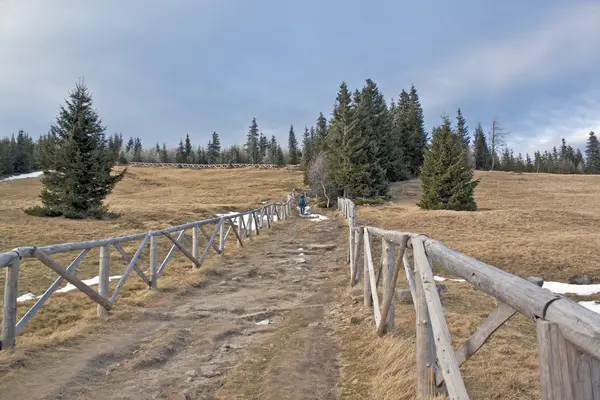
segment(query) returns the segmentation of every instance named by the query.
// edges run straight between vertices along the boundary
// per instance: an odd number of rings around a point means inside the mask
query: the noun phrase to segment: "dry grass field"
[[[482,181],[475,191],[480,212],[422,211],[415,206],[419,193],[418,182],[394,184],[394,204],[378,207],[360,207],[357,212],[358,223],[373,222],[379,227],[422,233],[444,242],[451,248],[520,276],[538,276],[548,281],[565,282],[574,275],[587,274],[599,281],[600,274],[600,176],[566,176],[489,172],[476,174]],[[370,316],[365,318],[369,323],[353,324],[351,329],[340,332],[344,342],[343,362],[362,361],[348,366],[343,377],[343,398],[412,399],[415,395],[413,366],[415,362],[415,317],[412,305],[398,303],[396,311],[397,325],[396,336],[377,341]],[[461,368],[471,399],[540,399],[537,348],[533,324],[522,316],[516,316],[496,332],[485,346]],[[455,348],[474,332],[496,305],[495,299],[476,290],[470,284],[445,281],[450,290],[441,295]],[[351,301],[362,294],[362,285],[346,292],[346,316],[355,315],[365,319],[361,301]],[[436,269],[438,275],[452,278],[446,271]],[[399,286],[406,287],[405,279],[400,275]],[[585,298],[600,300],[600,295]]]
[[[571,276],[584,274],[600,279],[600,177],[497,173],[478,173],[481,182],[476,191],[479,212],[422,211],[415,206],[419,193],[418,181],[393,184],[393,200],[385,206],[360,206],[357,214],[359,223],[370,222],[384,228],[423,233],[442,241],[452,248],[520,276],[534,275],[549,280],[564,282]],[[274,265],[298,245],[288,237],[298,229],[309,240],[323,241],[339,240],[339,247],[313,266],[313,281],[326,283],[328,299],[323,301],[315,291],[312,302],[332,308],[324,314],[290,314],[270,341],[260,342],[232,372],[217,398],[231,398],[273,381],[282,389],[289,376],[301,374],[279,338],[288,334],[297,348],[306,347],[306,354],[316,354],[312,344],[323,346],[330,336],[326,329],[334,330],[331,337],[340,353],[339,398],[344,399],[415,399],[415,317],[412,305],[400,303],[396,306],[396,332],[380,340],[375,334],[371,314],[362,309],[362,285],[348,289],[347,266],[343,264],[347,229],[341,220],[322,225],[282,224],[288,247],[282,249],[280,242],[271,242],[268,233],[257,241]],[[24,245],[43,245],[125,235],[206,218],[221,212],[254,208],[264,200],[278,201],[293,188],[302,186],[302,172],[283,170],[204,170],[131,168],[130,173],[109,198],[106,205],[123,216],[114,221],[72,221],[64,219],[43,219],[25,215],[21,210],[35,204],[40,187],[39,179],[31,179],[0,183],[0,252]],[[36,354],[57,345],[74,346],[92,333],[106,333],[130,320],[134,321],[140,307],[171,307],[190,293],[185,288],[202,287],[199,298],[212,289],[216,298],[220,297],[219,275],[211,276],[211,268],[224,269],[224,262],[232,272],[246,274],[236,266],[263,255],[246,253],[229,244],[224,260],[212,256],[202,269],[193,271],[190,262],[178,253],[159,281],[159,291],[149,291],[137,276],[131,275],[113,312],[101,323],[97,318],[94,305],[81,293],[55,294],[18,337],[18,350],[13,353],[0,353],[0,380],[7,380],[15,371],[35,365]],[[535,331],[530,321],[518,315],[495,333],[487,344],[461,368],[471,399],[540,399]],[[446,281],[449,290],[441,295],[455,347],[468,338],[495,307],[497,301],[466,284]],[[22,263],[18,292],[41,294],[57,276],[35,260]],[[98,275],[98,251],[92,251],[78,269],[78,277],[87,278]],[[286,276],[283,268],[273,266],[274,282],[292,293],[298,292],[293,285],[305,283]],[[111,275],[123,273],[126,263],[119,263],[113,251]],[[290,375],[263,376],[264,371],[287,369]],[[161,239],[158,256],[164,255],[170,246]],[[77,254],[54,257],[66,265]],[[32,302],[19,304],[21,316]],[[124,247],[131,253],[138,246],[137,242]],[[321,318],[325,321],[313,326],[310,318]],[[146,269],[148,257],[143,253],[142,269]],[[204,288],[207,279],[213,281],[213,289]],[[436,274],[451,278],[447,272],[437,269]],[[311,294],[320,286],[309,286],[306,293]],[[305,337],[307,329],[319,337]],[[399,287],[407,287],[400,275]],[[587,299],[600,299],[598,294]],[[336,360],[336,353],[327,357]],[[255,374],[258,381],[249,381]]]
[[[38,178],[0,182],[0,253],[19,246],[37,246],[122,236],[209,218],[218,213],[256,208],[265,199],[279,202],[294,188],[301,186],[303,172],[286,170],[206,170],[129,168],[125,179],[119,183],[106,202],[110,210],[121,214],[120,218],[109,221],[53,219],[28,216],[22,210],[37,203],[41,185]],[[203,278],[204,269],[192,272],[192,263],[177,251],[159,281],[160,292],[149,292],[143,281],[134,274],[130,276],[117,301],[114,313],[101,325],[95,313],[95,304],[79,291],[63,294],[54,294],[18,337],[18,351],[12,355],[0,354],[0,373],[23,363],[31,352],[43,347],[71,341],[108,326],[115,320],[130,318],[136,307],[167,302],[170,296],[185,291],[187,285],[199,285]],[[19,275],[19,295],[29,292],[39,295],[59,276],[36,260],[24,258]],[[77,276],[84,280],[98,275],[98,249],[93,249],[77,269]],[[127,264],[117,258],[117,252],[113,249],[111,257],[111,275],[121,275]],[[77,256],[77,252],[52,256],[65,266]],[[164,238],[159,241],[159,257],[165,256],[171,245]],[[130,254],[134,253],[140,242],[136,241],[123,246]],[[33,302],[19,303],[19,317],[23,315]],[[148,268],[147,250],[142,255],[141,269]],[[235,245],[228,244],[225,251],[233,255],[237,250]],[[191,231],[184,243],[191,250]],[[4,287],[4,273],[0,277],[0,287]],[[201,236],[201,245],[207,241]],[[111,290],[117,282],[111,281]],[[210,256],[206,263],[210,268]]]

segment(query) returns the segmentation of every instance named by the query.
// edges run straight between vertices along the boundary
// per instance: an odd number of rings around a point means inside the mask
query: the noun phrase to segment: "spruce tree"
[[[465,149],[469,149],[470,139],[466,120],[463,115],[460,108],[458,108],[457,115],[457,119],[456,132],[462,142]]]
[[[175,161],[176,163],[180,163],[181,164],[186,162],[186,150],[184,146],[183,140],[180,139],[179,145],[178,146],[176,150]]]
[[[288,138],[289,161],[289,164],[293,165],[297,165],[299,161],[298,158],[297,148],[298,144],[294,131],[293,125],[290,125],[290,128]]]
[[[160,162],[165,163],[169,163],[169,157],[168,152],[166,147],[166,143],[163,143],[160,153]]]
[[[466,160],[464,144],[452,130],[450,119],[445,117],[442,125],[433,129],[431,147],[425,154],[424,163],[420,173],[422,193],[418,206],[428,210],[438,210],[475,211],[477,207],[474,197],[474,190],[479,181],[473,181],[473,172],[469,167]]]
[[[475,129],[474,136],[474,148],[475,168],[479,170],[486,170],[490,168],[491,164],[491,158],[485,134],[482,127],[480,122]]]
[[[587,168],[586,172],[590,174],[600,174],[600,147],[598,141],[598,139],[593,131],[589,135],[587,142],[585,151]]]
[[[315,155],[319,154],[321,151],[325,151],[327,148],[327,144],[328,126],[327,121],[322,112],[318,116],[316,123],[316,134],[315,143],[313,151]]]
[[[48,146],[44,149],[43,166],[44,172],[41,180],[43,185],[40,197],[42,202],[42,207],[36,207],[26,210],[29,214],[43,216],[63,216],[69,218],[102,218],[108,214],[102,203],[118,182],[123,178],[126,170],[114,176],[111,172],[115,162],[108,148],[105,136],[105,128],[96,110],[92,108],[92,98],[85,84],[81,80],[69,94],[69,98],[60,107],[56,122],[50,127]]]
[[[259,147],[259,131],[257,122],[255,117],[253,119],[251,125],[250,125],[245,147],[246,152],[248,156],[250,164],[256,164],[260,162],[261,156],[261,150]]]
[[[268,146],[268,142],[266,137],[261,130],[258,143],[260,156],[260,161],[261,161],[266,157]]]
[[[409,144],[407,151],[409,157],[411,173],[416,177],[419,173],[424,160],[424,153],[426,149],[428,140],[427,133],[424,127],[424,117],[422,107],[415,87],[412,85],[409,93],[408,120],[408,128],[410,133]]]
[[[386,195],[389,188],[386,172],[381,165],[380,155],[381,137],[378,131],[378,119],[374,118],[377,107],[379,93],[376,87],[367,81],[361,92],[356,91],[353,96],[354,109],[353,120],[347,135],[347,150],[349,155],[348,194],[354,197],[371,198],[378,195]]]
[[[133,161],[136,162],[141,162],[142,160],[142,152],[143,148],[141,140],[139,137],[136,137],[134,141],[133,152]]]
[[[219,162],[220,155],[221,149],[219,136],[217,132],[213,132],[211,140],[209,140],[207,148],[207,163],[211,164],[215,164]]]
[[[333,117],[329,127],[329,131],[327,137],[327,149],[326,156],[331,178],[335,186],[346,193],[350,184],[348,179],[350,164],[349,160],[350,154],[347,144],[348,134],[352,125],[353,121],[352,97],[346,83],[342,82],[339,87],[333,112]]]

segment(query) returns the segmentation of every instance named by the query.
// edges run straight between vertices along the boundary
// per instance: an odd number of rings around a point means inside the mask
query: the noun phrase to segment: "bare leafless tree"
[[[326,199],[327,207],[328,209],[330,206],[330,195],[333,191],[334,187],[330,176],[329,169],[324,152],[320,152],[311,163],[309,167],[308,176],[309,184],[311,188],[318,196],[322,196]]]

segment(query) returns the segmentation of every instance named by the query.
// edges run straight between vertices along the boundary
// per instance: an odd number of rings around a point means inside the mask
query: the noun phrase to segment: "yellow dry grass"
[[[293,189],[302,185],[302,172],[279,169],[275,170],[242,169],[228,170],[208,170],[129,168],[125,179],[119,183],[106,202],[110,210],[122,214],[119,219],[109,221],[52,219],[27,216],[22,210],[37,203],[41,185],[39,179],[26,179],[0,183],[0,252],[20,246],[38,246],[68,242],[83,241],[133,234],[212,217],[216,214],[231,211],[242,211],[255,208],[265,199],[278,202]],[[96,315],[96,305],[79,291],[53,295],[17,338],[19,348],[15,354],[0,354],[0,374],[27,362],[27,354],[43,347],[74,340],[88,333],[110,328],[121,320],[132,318],[139,306],[158,306],[185,292],[186,288],[202,284],[204,271],[217,259],[210,256],[201,270],[192,270],[192,263],[177,250],[159,281],[160,292],[150,292],[135,272],[130,275],[110,316],[100,324]],[[24,259],[20,267],[18,295],[31,292],[37,295],[42,294],[58,276],[35,259]],[[77,276],[86,279],[97,276],[99,249],[91,251],[77,269]],[[127,265],[113,248],[111,254],[111,275],[121,275]],[[226,256],[235,257],[241,254],[234,244],[235,236],[231,233],[226,248]],[[78,252],[53,255],[54,259],[66,266],[77,256]],[[159,260],[163,259],[171,245],[165,237],[159,240]],[[20,318],[34,302],[19,303],[18,312]],[[123,246],[130,254],[134,253],[140,242],[136,241]],[[147,270],[149,257],[147,249],[142,255],[141,268]],[[191,250],[191,231],[183,242]],[[201,236],[201,252],[208,241]],[[215,226],[206,226],[207,234],[211,234]],[[0,287],[4,288],[4,273],[0,278]],[[117,282],[111,281],[111,292]]]
[[[488,172],[476,174],[482,181],[475,191],[480,212],[424,211],[415,206],[419,195],[418,182],[394,184],[394,203],[385,206],[359,207],[357,214],[359,223],[372,222],[383,228],[422,233],[444,242],[451,248],[523,277],[534,275],[547,280],[566,282],[569,277],[583,273],[599,279],[600,250],[600,176],[568,176]],[[342,332],[344,346],[341,360],[347,365],[342,386],[343,398],[415,399],[415,364],[414,310],[412,305],[398,303],[396,310],[397,329],[394,337],[376,339],[371,316]],[[461,369],[471,399],[540,399],[537,349],[534,326],[525,317],[517,315],[498,330],[476,355],[467,361]],[[456,348],[473,333],[497,304],[495,299],[478,291],[468,284],[447,282],[448,292],[441,294],[447,321]],[[356,299],[347,306],[348,315],[365,318],[361,299],[357,304]],[[346,300],[362,293],[362,287],[346,291]],[[453,277],[446,271],[436,269],[438,275]],[[399,287],[408,287],[401,274]],[[356,382],[367,382],[364,387]]]

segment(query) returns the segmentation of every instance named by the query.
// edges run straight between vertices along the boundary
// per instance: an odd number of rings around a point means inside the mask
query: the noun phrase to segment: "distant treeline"
[[[300,150],[294,127],[290,126],[287,145],[284,150],[275,137],[268,138],[259,130],[257,120],[252,119],[244,146],[234,145],[222,148],[218,132],[213,132],[205,145],[194,145],[189,134],[182,138],[176,148],[167,148],[166,143],[144,146],[140,137],[131,137],[126,141],[120,132],[107,137],[106,144],[117,163],[124,164],[128,162],[214,164],[234,164],[238,163],[287,165],[300,163],[305,170],[320,152],[327,150],[332,159],[344,160],[339,152],[346,151],[349,157],[363,153],[368,149],[369,137],[356,137],[356,143],[348,142],[357,124],[351,124],[350,116],[351,112],[358,95],[349,91],[343,85],[338,96],[338,103],[329,122],[321,112],[315,125],[304,129]],[[533,155],[514,152],[503,144],[501,128],[496,127],[496,137],[492,139],[491,133],[485,134],[481,125],[477,125],[471,139],[464,117],[459,110],[456,130],[467,146],[470,166],[479,170],[491,170],[569,174],[600,174],[600,149],[596,135],[590,131],[584,155],[579,149],[575,149],[563,139],[560,145],[544,151],[535,151]],[[392,101],[389,109],[383,101],[381,105],[390,116],[385,122],[375,121],[376,138],[385,137],[385,132],[392,132],[378,150],[385,159],[387,180],[403,180],[417,175],[423,159],[423,151],[427,135],[423,127],[423,117],[415,87],[409,92],[402,92],[397,104]],[[0,177],[32,172],[41,169],[40,152],[49,138],[44,134],[35,142],[28,133],[21,130],[11,136],[0,139]],[[376,99],[379,94],[373,85]],[[407,134],[393,134],[405,130]],[[332,127],[334,135],[328,137]],[[375,111],[368,110],[366,117]],[[401,142],[394,142],[394,136]],[[370,165],[367,161],[361,165]]]

